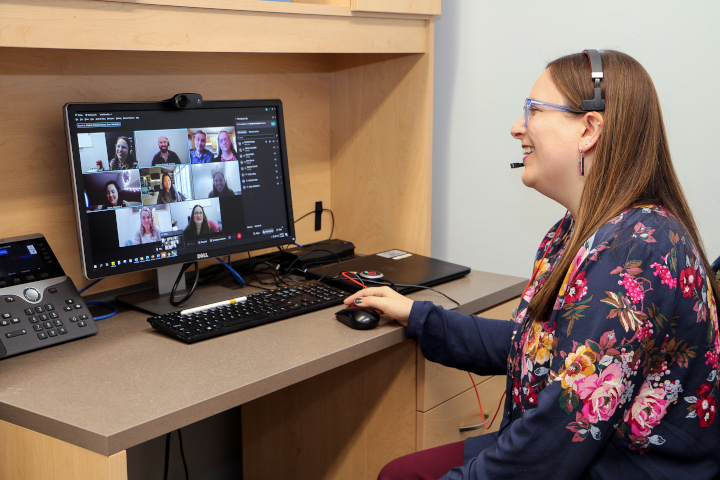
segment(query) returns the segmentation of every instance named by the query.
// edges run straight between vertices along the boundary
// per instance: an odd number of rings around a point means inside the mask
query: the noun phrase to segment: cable
[[[164,471],[163,479],[168,480],[169,470],[170,446],[171,437],[172,431],[166,434],[165,448]],[[179,428],[177,431],[178,435],[181,458],[183,463],[185,476],[186,480],[189,480],[189,473],[184,451],[181,432]]]
[[[334,217],[334,213],[329,209],[322,209],[322,213],[326,211],[330,213],[332,221],[331,224],[331,230],[330,235],[328,239],[332,239],[333,234],[334,230],[334,226],[335,222]],[[301,220],[312,214],[317,213],[315,212],[317,211],[313,210],[295,220],[294,223],[295,224]]]
[[[467,372],[470,378],[472,384],[475,390],[479,406],[481,416],[481,420],[485,429],[488,430],[489,428],[485,421],[485,417],[476,384],[470,372]]]
[[[80,290],[79,289],[78,293],[81,294],[98,283],[103,280],[103,278],[99,278],[91,283]]]
[[[106,307],[112,310],[110,313],[100,316],[93,316],[95,321],[102,320],[109,318],[113,316],[118,313],[117,307],[111,304],[106,302],[94,301],[87,301],[85,305],[93,305]]]
[[[181,430],[179,429],[177,430],[178,434],[179,443],[181,458],[183,463],[185,474],[185,476],[186,480],[189,480],[189,475],[188,468],[185,456],[182,439]]]
[[[346,276],[345,273],[350,273],[355,274],[355,272],[342,272],[341,274],[350,280],[366,289],[365,283],[374,284],[381,286],[388,286],[392,288],[396,291],[398,291],[398,287],[405,288],[415,288],[419,289],[430,290],[443,296],[454,303],[459,306],[461,305],[458,301],[454,299],[442,292],[431,287],[427,286],[420,285],[400,284],[395,284],[386,280],[381,280],[383,281],[364,279],[366,280],[360,280],[364,284],[361,284],[354,280]]]
[[[238,272],[229,264],[224,261],[218,257],[216,259],[221,265],[225,267],[225,268],[233,277],[236,283],[241,286],[245,286],[245,282]]]
[[[493,417],[490,421],[490,424],[488,425],[485,420],[485,416],[483,410],[477,386],[470,372],[467,372],[473,385],[476,395],[481,415],[481,419],[484,427],[487,431],[492,426],[501,408],[503,399],[505,395],[505,390],[501,395],[499,404]]]
[[[178,275],[170,293],[169,301],[171,305],[178,306],[189,298],[194,292],[198,284],[200,270],[199,270],[197,261],[184,263]],[[186,295],[180,300],[175,300],[175,293],[179,284],[182,278],[184,282],[184,272],[193,264],[195,268],[195,275],[194,280],[192,286]]]
[[[358,285],[362,288],[367,288],[362,279],[353,272],[342,272],[341,275],[349,280],[354,283]],[[357,277],[357,281],[355,278],[351,278],[348,274],[353,274]]]
[[[170,432],[166,434],[165,451],[165,455],[164,474],[163,479],[166,480],[168,479],[169,467],[169,455],[171,435],[171,432]]]

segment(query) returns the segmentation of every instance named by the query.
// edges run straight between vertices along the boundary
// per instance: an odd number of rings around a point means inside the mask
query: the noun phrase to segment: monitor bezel
[[[68,157],[71,175],[75,214],[82,273],[85,278],[94,279],[122,274],[153,270],[163,267],[193,262],[203,258],[229,255],[281,246],[294,243],[296,238],[295,233],[293,211],[283,105],[281,99],[244,99],[240,100],[221,100],[203,101],[201,107],[190,109],[178,109],[171,100],[160,101],[118,102],[70,102],[63,106]],[[279,143],[284,182],[285,208],[288,225],[288,236],[284,237],[264,239],[257,242],[208,249],[207,256],[195,253],[179,255],[175,257],[158,259],[151,262],[125,264],[117,265],[101,273],[92,268],[92,250],[90,242],[89,222],[84,200],[85,192],[82,167],[79,152],[73,152],[73,146],[70,119],[76,113],[170,110],[181,112],[214,109],[252,108],[273,107],[277,108]]]

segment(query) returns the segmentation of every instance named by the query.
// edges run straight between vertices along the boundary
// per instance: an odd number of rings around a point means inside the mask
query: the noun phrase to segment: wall
[[[604,2],[537,1],[487,2],[444,0],[435,33],[435,66],[432,237],[432,256],[472,266],[476,269],[529,277],[532,258],[543,233],[565,212],[563,208],[521,183],[521,169],[511,170],[508,163],[522,161],[521,143],[509,136],[510,127],[522,113],[521,104],[549,60],[587,48],[614,49],[628,53],[640,61],[653,78],[660,97],[674,163],[699,226],[710,262],[720,255],[720,203],[715,186],[720,178],[720,162],[717,154],[719,115],[715,102],[720,69],[717,50],[720,34],[715,23],[720,14],[720,3],[710,0],[689,2],[608,0]]]

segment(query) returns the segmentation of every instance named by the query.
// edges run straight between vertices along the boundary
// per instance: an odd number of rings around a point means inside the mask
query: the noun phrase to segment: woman
[[[215,197],[232,196],[236,194],[227,186],[225,177],[223,171],[218,171],[213,174],[213,189],[208,195],[209,198]]]
[[[402,478],[488,479],[495,478],[719,478],[720,468],[717,452],[720,422],[715,420],[718,385],[718,281],[712,276],[698,233],[671,161],[657,95],[648,74],[635,60],[619,52],[605,51],[601,56],[604,76],[600,82],[605,108],[594,108],[582,100],[597,99],[586,54],[566,56],[550,63],[534,84],[523,115],[513,126],[510,133],[523,144],[523,183],[563,205],[569,211],[541,241],[531,279],[523,295],[513,323],[448,312],[428,302],[414,302],[385,287],[364,289],[344,301],[374,308],[405,325],[429,360],[480,374],[507,374],[505,409],[499,432],[401,457],[384,467],[379,479]]]
[[[186,239],[189,238],[210,234],[218,231],[216,224],[211,225],[206,216],[203,208],[199,205],[195,205],[192,211],[192,214],[187,227],[184,231],[184,235]]]
[[[183,200],[182,196],[177,192],[173,185],[172,179],[169,173],[165,172],[161,177],[162,189],[158,193],[157,204],[164,204],[177,202]]]
[[[218,135],[219,151],[218,157],[214,159],[215,162],[226,161],[238,161],[238,156],[233,145],[233,143],[227,131],[221,131]]]
[[[127,202],[119,200],[119,194],[121,190],[117,182],[113,180],[107,182],[105,186],[105,190],[107,202],[103,206],[103,208],[107,209],[127,206]]]
[[[154,223],[152,211],[149,207],[144,207],[140,209],[141,225],[139,230],[134,237],[133,244],[136,245],[159,242],[161,238],[158,227]]]
[[[128,137],[121,136],[116,140],[115,147],[115,156],[109,160],[109,166],[110,170],[124,170],[138,168],[137,162],[130,150],[130,141]]]

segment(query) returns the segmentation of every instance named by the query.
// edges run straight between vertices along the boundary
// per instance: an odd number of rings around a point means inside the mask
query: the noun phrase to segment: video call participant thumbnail
[[[159,152],[155,154],[152,160],[152,166],[171,164],[180,164],[181,161],[178,155],[173,151],[169,149],[170,145],[169,139],[165,136],[160,136],[158,139],[158,144]]]
[[[194,198],[199,199],[205,198],[228,197],[242,194],[239,162],[223,162],[217,163],[192,165],[192,177]]]
[[[143,205],[159,205],[185,201],[194,198],[193,191],[193,174],[192,170],[195,166],[187,165],[171,165],[173,166],[142,168],[138,171],[142,182],[142,201]]]
[[[138,170],[125,170],[123,171],[103,172],[83,174],[83,181],[85,185],[85,194],[88,211],[125,207],[137,206],[141,206],[141,196]]]
[[[181,195],[174,187],[171,175],[167,172],[163,172],[161,180],[161,188],[157,196],[157,204],[161,204],[172,203],[185,200],[184,196]]]
[[[195,244],[197,239],[219,232],[223,230],[223,224],[220,199],[213,198],[190,202],[182,202],[169,205],[171,210],[173,231],[182,232],[186,246]]]
[[[113,155],[109,159],[109,170],[125,170],[138,168],[138,164],[132,151],[132,143],[129,137],[120,135],[117,138],[114,145]]]
[[[183,232],[186,239],[214,233],[218,232],[219,230],[218,224],[214,221],[208,219],[204,209],[201,205],[195,205],[192,210],[188,225]]]
[[[236,194],[228,185],[224,173],[221,171],[216,171],[213,175],[213,189],[209,192],[208,196],[209,198],[216,197],[232,196]]]
[[[172,231],[172,219],[167,205],[149,207],[147,206],[114,210],[115,216],[112,226],[106,217],[98,226],[103,225],[107,232],[104,236],[105,241],[111,237],[110,232],[113,227],[117,230],[117,244],[112,248],[123,247],[160,242],[162,232]],[[88,216],[98,216],[99,213]]]
[[[197,130],[194,134],[190,134],[191,138],[191,147],[190,158],[192,164],[200,164],[213,162],[213,153],[206,149],[207,135],[203,130]]]
[[[117,182],[113,180],[106,183],[105,188],[107,202],[102,206],[105,208],[113,208],[122,206],[127,207],[128,205],[127,201],[123,200],[120,200],[120,192],[121,190]]]
[[[219,151],[218,156],[213,160],[216,162],[237,161],[239,160],[239,156],[233,144],[233,140],[228,132],[223,130],[218,133],[218,143]]]
[[[160,240],[160,233],[159,228],[154,221],[152,211],[149,207],[142,207],[140,210],[140,228],[136,233],[133,240],[133,244],[136,245],[159,242]]]

